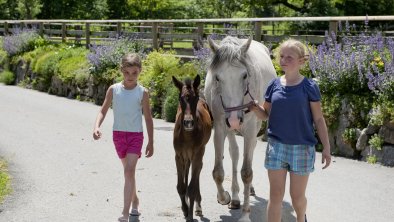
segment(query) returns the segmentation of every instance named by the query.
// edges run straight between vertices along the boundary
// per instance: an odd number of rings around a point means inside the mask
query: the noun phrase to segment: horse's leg
[[[201,200],[200,183],[200,176],[203,164],[202,160],[203,160],[204,155],[205,151],[205,146],[204,146],[200,149],[201,153],[200,151],[195,158],[196,164],[200,164],[200,170],[197,175],[197,179],[196,186],[197,184],[196,201],[196,208],[195,213],[196,211],[196,216],[202,217],[203,216],[202,211],[201,204]]]
[[[214,136],[215,158],[215,163],[212,175],[217,187],[217,197],[218,203],[222,204],[223,205],[228,205],[231,200],[231,198],[228,192],[224,190],[223,186],[224,176],[223,161],[224,141],[226,133],[226,129],[225,126],[219,124],[215,124],[214,129]]]
[[[187,217],[188,211],[188,207],[186,201],[186,184],[188,183],[185,183],[185,163],[182,157],[178,155],[176,155],[175,158],[176,163],[178,180],[177,183],[177,190],[181,200],[182,206],[182,210],[185,217]]]
[[[250,218],[249,217],[251,209],[250,208],[250,194],[251,184],[253,177],[253,173],[252,166],[254,149],[256,144],[256,133],[254,129],[249,129],[251,130],[245,130],[244,139],[244,154],[243,163],[241,171],[241,177],[243,181],[244,185],[244,201],[242,210],[242,214],[240,219],[239,222],[250,222]]]
[[[200,147],[202,148],[198,148],[198,152],[194,157],[192,161],[192,173],[191,180],[190,184],[188,188],[190,192],[193,197],[190,197],[190,201],[191,205],[189,211],[192,216],[193,207],[192,202],[194,200],[196,204],[196,208],[195,212],[196,216],[203,216],[202,214],[201,203],[200,182],[200,174],[202,169],[203,163],[203,157],[205,149],[205,147]]]
[[[239,191],[240,190],[238,182],[238,175],[237,169],[239,157],[239,148],[237,144],[234,132],[230,131],[232,132],[228,132],[227,137],[229,141],[229,147],[230,155],[232,162],[232,184],[231,188],[232,192],[231,201],[229,205],[230,210],[231,209],[238,209],[240,208],[240,204]]]

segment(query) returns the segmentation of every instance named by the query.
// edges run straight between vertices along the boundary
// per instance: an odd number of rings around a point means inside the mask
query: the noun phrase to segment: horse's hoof
[[[255,196],[256,195],[254,187],[250,187],[250,196]]]
[[[195,216],[197,216],[202,217],[203,215],[201,210],[196,210],[195,212]]]
[[[225,192],[225,199],[223,201],[219,200],[219,195],[217,195],[217,200],[219,204],[223,205],[227,205],[231,202],[231,198],[230,194],[226,191]]]
[[[228,206],[229,209],[240,209],[240,201],[238,200],[232,200]]]

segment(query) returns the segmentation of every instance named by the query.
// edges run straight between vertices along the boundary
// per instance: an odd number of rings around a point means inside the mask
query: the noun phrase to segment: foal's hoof
[[[203,215],[201,210],[196,210],[195,212],[195,216],[197,216],[202,217]]]
[[[255,196],[256,195],[254,187],[250,187],[250,196]]]
[[[228,205],[230,203],[231,199],[231,198],[230,194],[226,191],[225,192],[225,199],[223,201],[219,199],[219,195],[217,195],[217,200],[219,204],[224,205]]]
[[[228,206],[229,209],[240,209],[240,201],[238,200],[232,200]]]

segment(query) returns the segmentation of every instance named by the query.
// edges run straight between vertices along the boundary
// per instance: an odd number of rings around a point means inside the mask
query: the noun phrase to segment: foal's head
[[[198,74],[193,81],[191,79],[187,79],[183,82],[179,81],[176,77],[172,77],[173,82],[179,90],[179,101],[181,109],[181,113],[177,112],[177,118],[181,118],[182,123],[183,127],[186,131],[190,131],[194,129],[197,107],[199,99],[198,87],[200,83],[200,77]]]

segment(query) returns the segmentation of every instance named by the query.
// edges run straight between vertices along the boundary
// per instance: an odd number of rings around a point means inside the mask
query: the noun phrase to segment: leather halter
[[[251,94],[249,90],[249,83],[248,81],[247,88],[247,89],[244,95],[245,97],[248,94],[252,100],[249,103],[238,106],[232,107],[225,107],[223,102],[222,95],[220,95],[220,99],[221,99],[222,106],[225,112],[230,112],[234,111],[243,110],[247,108],[251,105],[253,105],[255,100],[253,96]],[[244,112],[247,113],[251,111],[248,109]]]

